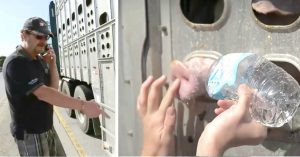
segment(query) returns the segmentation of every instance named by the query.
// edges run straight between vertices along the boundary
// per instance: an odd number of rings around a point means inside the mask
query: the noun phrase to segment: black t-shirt
[[[42,85],[49,85],[50,83],[49,69],[46,63],[39,56],[35,60],[30,58],[27,53],[25,53],[21,46],[18,46],[15,52],[8,57],[6,59],[3,66],[3,75],[5,82],[5,87],[8,100],[10,107],[10,111],[12,120],[11,125],[11,131],[13,136],[18,139],[23,139],[24,131],[28,133],[32,133],[39,134],[49,130],[53,127],[53,106],[45,102],[38,99],[32,92],[36,89]]]

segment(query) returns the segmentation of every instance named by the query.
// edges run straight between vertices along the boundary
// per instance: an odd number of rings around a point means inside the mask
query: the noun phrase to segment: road
[[[102,156],[106,155],[101,148],[101,140],[85,134],[81,131],[77,124],[77,120],[68,117],[64,109],[62,108],[55,107],[54,122],[54,126],[56,130],[66,152],[67,156]],[[0,125],[1,123],[0,132],[0,140],[2,144],[0,146],[0,156],[18,156],[18,150],[13,138],[10,133],[9,125],[10,121],[10,117],[9,108],[5,93],[3,77],[2,78],[2,71],[0,74]]]

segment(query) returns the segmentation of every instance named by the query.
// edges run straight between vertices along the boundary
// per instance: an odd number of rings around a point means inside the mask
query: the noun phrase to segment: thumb
[[[237,107],[240,114],[242,114],[239,116],[244,116],[248,111],[249,113],[249,107],[250,107],[253,96],[254,90],[247,86],[248,85],[243,84],[239,86],[238,91],[239,99]]]

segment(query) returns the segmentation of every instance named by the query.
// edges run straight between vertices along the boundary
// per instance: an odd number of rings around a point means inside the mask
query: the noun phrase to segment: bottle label
[[[225,86],[234,86],[236,80],[239,63],[245,58],[254,53],[232,53],[230,54],[224,55],[215,66],[212,70],[209,77],[207,85],[207,91],[210,97],[211,97],[218,100],[223,99],[226,97],[222,91]]]

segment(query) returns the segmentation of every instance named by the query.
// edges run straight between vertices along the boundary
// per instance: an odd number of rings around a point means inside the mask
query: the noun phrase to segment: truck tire
[[[83,132],[87,134],[92,134],[93,132],[93,126],[92,119],[90,119],[84,114],[77,110],[75,110],[75,114],[80,127]],[[91,90],[87,87],[83,85],[80,85],[75,88],[74,97],[75,98],[83,100],[89,100],[93,99],[93,95]]]
[[[66,81],[62,80],[61,87],[61,92],[71,97],[72,96],[71,94],[72,88],[70,84],[71,83],[69,83]],[[73,109],[65,108],[67,109],[65,109],[68,116],[74,118],[75,118],[75,113]]]

